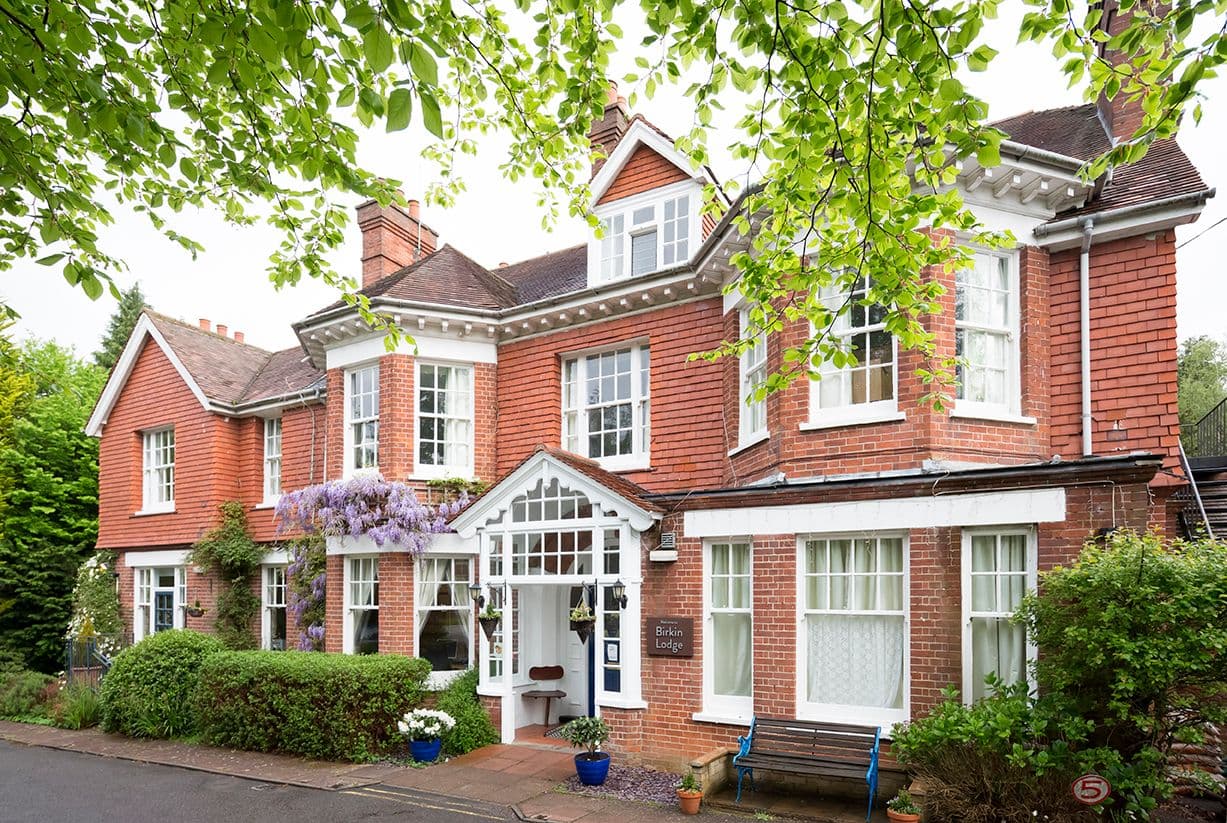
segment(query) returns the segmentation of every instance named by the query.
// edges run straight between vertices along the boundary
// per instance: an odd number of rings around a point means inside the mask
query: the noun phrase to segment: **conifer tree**
[[[122,292],[116,310],[112,315],[100,348],[94,355],[94,363],[108,371],[115,366],[145,304],[145,299],[138,282]]]

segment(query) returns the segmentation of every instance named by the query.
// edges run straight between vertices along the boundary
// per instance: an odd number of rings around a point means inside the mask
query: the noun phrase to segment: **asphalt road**
[[[492,804],[469,803],[426,793],[380,785],[336,792],[264,783],[171,767],[0,742],[0,823],[57,823],[61,821],[124,821],[128,823],[226,823],[243,821],[278,822],[398,820],[426,823],[478,823],[515,820],[510,813]]]

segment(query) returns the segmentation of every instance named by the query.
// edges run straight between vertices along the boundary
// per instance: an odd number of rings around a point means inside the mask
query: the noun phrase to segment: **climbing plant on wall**
[[[190,561],[192,565],[211,567],[217,571],[223,587],[216,599],[214,627],[218,636],[228,647],[238,649],[253,647],[256,643],[251,621],[258,614],[260,603],[258,596],[253,592],[253,580],[259,569],[265,550],[251,538],[243,505],[237,501],[228,501],[219,506],[221,521],[192,547]]]
[[[323,536],[314,534],[300,537],[283,544],[291,559],[287,568],[288,612],[293,625],[298,627],[299,637],[297,648],[301,651],[322,651],[324,642],[326,598],[326,554]]]

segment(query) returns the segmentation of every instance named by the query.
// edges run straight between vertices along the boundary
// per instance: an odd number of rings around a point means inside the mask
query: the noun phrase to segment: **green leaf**
[[[440,108],[437,99],[423,90],[420,98],[424,124],[430,133],[437,137],[442,138],[443,134],[443,128]]]
[[[422,47],[415,44],[411,47],[409,62],[414,75],[421,81],[434,86],[438,86],[438,69],[434,56],[429,51]]]
[[[402,130],[409,125],[412,109],[412,95],[410,90],[406,88],[397,88],[391,94],[388,101],[387,122],[386,130],[390,132]]]
[[[392,39],[380,21],[376,21],[375,25],[368,29],[364,35],[363,42],[364,51],[368,65],[375,73],[381,73],[389,67],[394,57],[394,53]]]
[[[65,253],[56,253],[54,254],[48,255],[38,259],[36,263],[40,265],[48,266],[53,265],[65,257]]]

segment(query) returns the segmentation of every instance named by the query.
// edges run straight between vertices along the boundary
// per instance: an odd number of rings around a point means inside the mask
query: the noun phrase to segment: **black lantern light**
[[[628,600],[626,592],[626,586],[620,578],[610,587],[610,591],[615,601],[619,604],[619,608],[626,608]]]
[[[479,611],[485,606],[485,597],[481,594],[482,590],[482,586],[476,582],[472,582],[467,586],[472,599],[476,604]]]

